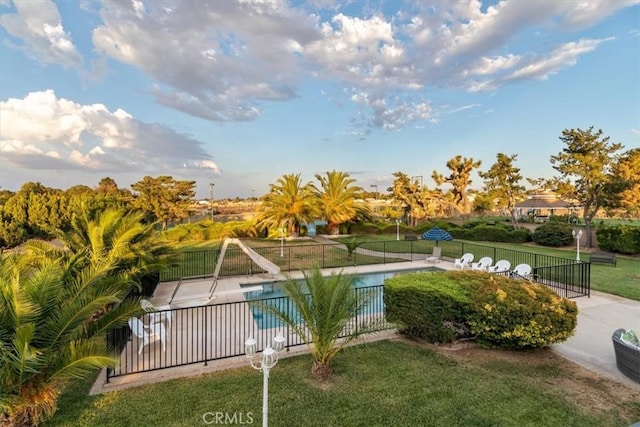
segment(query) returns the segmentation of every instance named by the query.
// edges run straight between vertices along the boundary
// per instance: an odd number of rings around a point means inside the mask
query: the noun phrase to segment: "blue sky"
[[[93,187],[106,175],[125,188],[147,175],[196,180],[198,197],[209,197],[209,182],[215,183],[215,198],[260,196],[283,174],[300,173],[305,181],[332,169],[348,172],[365,190],[376,184],[381,191],[391,185],[394,171],[424,177],[424,183],[433,189],[432,171],[447,174],[446,161],[459,154],[481,160],[483,171],[490,167],[498,153],[519,154],[516,164],[526,178],[553,177],[549,158],[563,149],[559,137],[563,129],[596,127],[628,149],[640,146],[640,1],[412,1],[353,1],[323,0],[291,1],[243,0],[198,1],[0,0],[0,187],[16,191],[26,180],[64,189],[79,183]],[[482,181],[474,174],[474,187]]]

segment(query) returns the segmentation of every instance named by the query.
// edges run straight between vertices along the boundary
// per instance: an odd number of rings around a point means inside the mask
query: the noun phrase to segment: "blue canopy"
[[[422,234],[422,239],[436,241],[436,246],[438,243],[438,241],[449,241],[454,238],[446,231],[436,226],[427,231]]]

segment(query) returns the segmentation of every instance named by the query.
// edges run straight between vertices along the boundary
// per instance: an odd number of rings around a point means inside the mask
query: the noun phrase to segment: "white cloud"
[[[367,2],[359,11],[354,3],[347,7],[338,1],[322,0],[295,3],[257,0],[211,1],[130,0],[118,2],[102,1],[100,13],[103,23],[93,31],[93,41],[97,51],[113,59],[136,67],[154,79],[150,90],[158,103],[191,115],[214,121],[252,121],[262,114],[265,102],[288,101],[298,96],[297,84],[309,76],[352,89],[360,95],[350,99],[363,108],[356,120],[369,126],[395,130],[414,122],[434,120],[429,91],[433,88],[454,88],[475,92],[493,90],[526,79],[543,80],[576,63],[579,57],[596,49],[603,40],[570,40],[570,31],[594,24],[624,7],[629,7],[639,1],[500,1],[487,7],[480,0],[409,2],[395,13],[376,8]],[[533,31],[540,34],[561,33],[565,44],[552,51],[545,41],[523,45],[521,35]]]
[[[613,38],[596,40],[590,39],[582,39],[577,42],[567,43],[552,51],[548,57],[534,58],[526,65],[517,70],[505,78],[505,80],[520,79],[534,79],[543,80],[547,79],[550,75],[555,74],[562,69],[576,64],[578,57],[583,54],[595,50],[600,43],[611,40]]]
[[[63,98],[58,98],[52,90],[30,93],[23,99],[12,98],[0,103],[0,155],[9,161],[26,169],[82,170],[89,172],[134,172],[162,173],[180,168],[186,165],[196,171],[219,174],[218,167],[209,154],[203,150],[200,142],[160,124],[142,123],[120,108],[111,113],[103,104],[81,105]]]
[[[63,27],[61,17],[55,4],[49,0],[32,1],[28,0],[13,0],[16,13],[5,13],[0,16],[0,23],[10,35],[20,40],[22,44],[16,45],[9,42],[8,45],[22,50],[29,56],[45,64],[59,64],[65,67],[77,67],[81,65],[83,60],[73,43],[70,35]]]

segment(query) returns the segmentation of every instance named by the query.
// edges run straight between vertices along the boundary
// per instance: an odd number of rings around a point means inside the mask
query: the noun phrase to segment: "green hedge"
[[[385,280],[385,291],[386,317],[388,321],[395,323],[403,334],[424,339],[430,342],[448,342],[472,334],[480,346],[519,349],[542,348],[565,340],[573,334],[577,321],[577,306],[573,301],[560,297],[549,288],[522,280],[513,280],[506,276],[470,271],[449,271],[440,273],[421,273],[402,275]]]
[[[464,324],[464,318],[466,311],[467,300],[461,288],[444,274],[436,273],[414,273],[400,275],[385,280],[384,300],[386,308],[386,320],[396,324],[402,333],[409,336],[422,338],[430,342],[452,342],[458,335],[456,328]]]
[[[534,242],[541,245],[554,247],[565,246],[571,244],[573,240],[572,232],[573,228],[571,224],[559,222],[548,222],[538,227],[537,227],[532,236]]]
[[[621,225],[619,226],[603,226],[598,227],[596,230],[596,234],[598,241],[599,248],[608,251],[617,252],[625,254],[640,254],[640,227],[634,227]]]
[[[506,276],[475,272],[452,272],[450,276],[464,288],[470,301],[467,320],[471,328],[472,333],[476,335],[478,345],[486,347],[496,347],[518,349],[544,348],[556,343],[564,341],[573,335],[577,322],[577,305],[573,301],[559,296],[553,291],[541,285],[521,280],[510,279]]]

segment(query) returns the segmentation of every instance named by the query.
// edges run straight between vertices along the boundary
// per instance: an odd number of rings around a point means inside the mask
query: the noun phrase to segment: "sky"
[[[447,161],[459,154],[482,162],[481,170],[488,170],[499,152],[518,155],[515,163],[524,177],[544,179],[555,175],[549,159],[564,148],[559,138],[564,129],[595,127],[627,149],[640,147],[640,0],[375,1],[323,0],[289,1],[251,0],[0,0],[0,188],[14,191],[29,180],[62,190],[78,184],[94,187],[108,175],[123,189],[147,176],[170,175],[176,179],[196,181],[197,198],[210,198],[210,183],[214,183],[214,198],[261,196],[284,174],[300,174],[305,183],[331,170],[347,172],[364,190],[384,192],[391,184],[398,170],[434,189],[433,170],[448,176]],[[473,187],[481,187],[481,179],[474,173]]]

